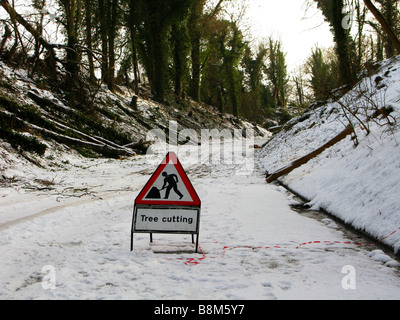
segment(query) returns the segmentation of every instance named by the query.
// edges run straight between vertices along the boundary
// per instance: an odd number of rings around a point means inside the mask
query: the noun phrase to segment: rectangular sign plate
[[[173,233],[198,233],[198,228],[199,216],[200,210],[197,208],[169,208],[137,207],[134,216],[134,221],[133,232]]]

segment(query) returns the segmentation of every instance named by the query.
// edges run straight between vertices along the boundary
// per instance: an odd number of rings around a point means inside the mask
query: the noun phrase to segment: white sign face
[[[196,233],[198,229],[197,228],[199,210],[190,208],[169,208],[165,209],[159,208],[137,208],[135,218],[134,232],[139,232],[191,232]]]
[[[166,201],[184,202],[189,201],[193,201],[176,168],[174,164],[168,163],[165,167],[162,173],[155,181],[150,189],[145,196],[145,199],[151,200]]]

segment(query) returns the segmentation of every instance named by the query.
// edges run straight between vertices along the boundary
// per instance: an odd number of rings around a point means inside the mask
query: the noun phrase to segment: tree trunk
[[[3,52],[4,48],[6,45],[6,44],[10,38],[12,34],[11,30],[9,28],[6,23],[4,33],[0,46],[0,56]]]
[[[79,83],[80,61],[80,53],[78,49],[78,18],[79,5],[78,0],[70,0],[64,2],[64,10],[66,18],[67,42],[66,51],[67,51],[65,67],[67,73],[65,81],[65,88],[67,97],[69,101],[73,103],[77,101],[77,98],[83,97],[77,92],[80,88]]]
[[[159,27],[155,28],[152,35],[154,43],[154,50],[152,59],[154,61],[152,73],[152,93],[155,100],[162,103],[165,99],[165,88],[167,81],[167,52],[166,43],[167,33],[164,27]]]
[[[108,50],[109,58],[108,69],[109,67],[108,74],[108,88],[112,91],[114,91],[115,69],[115,49],[114,51],[115,41],[116,32],[118,1],[116,0],[111,0],[111,6],[108,11],[108,18],[109,22],[108,31]]]
[[[356,72],[353,67],[354,64],[352,60],[353,52],[352,39],[350,35],[349,31],[342,27],[342,23],[345,16],[343,12],[344,6],[343,1],[334,0],[332,6],[332,23],[336,48],[337,55],[339,60],[341,85],[349,84],[351,85],[355,83]]]
[[[50,44],[45,40],[42,37],[32,25],[28,22],[19,14],[15,11],[13,7],[9,4],[8,0],[0,0],[0,4],[6,11],[9,15],[12,20],[16,21],[22,25],[35,39],[35,41],[47,49],[48,53],[46,60],[47,65],[51,68],[50,73],[56,79],[56,65],[55,61],[57,60],[54,50],[57,47],[64,47],[59,45]],[[15,32],[18,33],[18,31],[16,28]]]
[[[94,62],[93,54],[92,27],[92,0],[88,0],[84,1],[85,5],[86,25],[86,39],[87,51],[87,55],[89,66],[89,78],[91,83],[95,83],[95,79]]]
[[[99,0],[98,5],[99,5],[100,19],[100,35],[101,39],[102,51],[101,74],[102,82],[108,84],[109,77],[108,72],[109,72],[108,55],[108,43],[107,32],[108,26],[107,28],[108,23],[107,14],[106,16],[107,9],[105,5],[104,0]]]
[[[192,45],[191,54],[191,64],[192,72],[190,84],[190,95],[194,101],[199,101],[200,79],[201,68],[200,55],[200,43],[201,37],[200,24],[199,22],[203,14],[204,6],[204,0],[195,0],[192,7],[192,11],[190,15],[189,22],[189,32],[191,40],[191,47]]]
[[[384,17],[370,0],[364,0],[364,2],[366,6],[371,12],[381,25],[384,31],[389,38],[391,42],[392,42],[397,54],[400,54],[400,42],[393,30],[387,22],[385,18]]]
[[[267,183],[270,183],[282,176],[289,173],[295,169],[303,165],[320,154],[327,149],[331,147],[348,136],[349,135],[354,132],[353,127],[349,126],[347,128],[334,138],[318,149],[303,157],[280,169],[275,172],[267,177]]]
[[[192,49],[191,53],[192,63],[192,75],[190,93],[191,97],[196,101],[199,101],[200,81],[201,66],[200,59],[200,37],[201,36],[197,35],[192,40]]]
[[[138,62],[137,51],[136,45],[137,37],[136,31],[134,26],[130,26],[129,28],[130,30],[132,46],[132,60],[134,71],[134,83],[135,95],[138,96],[139,94],[139,85],[140,81],[139,72]]]

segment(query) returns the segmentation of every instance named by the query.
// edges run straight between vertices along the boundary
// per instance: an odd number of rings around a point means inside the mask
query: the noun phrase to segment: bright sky
[[[314,5],[306,11],[307,7],[304,0],[248,0],[250,7],[248,10],[251,26],[251,33],[254,39],[261,38],[267,38],[272,35],[274,39],[281,39],[283,46],[283,50],[287,53],[286,57],[289,71],[293,70],[297,66],[302,65],[310,54],[313,47],[317,44],[322,48],[326,48],[333,45],[333,38],[328,24],[324,22],[322,15],[315,5]]]

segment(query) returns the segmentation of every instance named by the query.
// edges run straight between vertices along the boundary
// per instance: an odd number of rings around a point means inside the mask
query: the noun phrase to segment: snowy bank
[[[289,164],[293,161],[315,150],[340,133],[350,121],[354,125],[356,134],[338,143],[307,163],[281,178],[282,182],[309,200],[314,209],[323,208],[347,223],[371,235],[379,241],[391,246],[397,254],[400,249],[400,199],[399,195],[400,185],[400,132],[399,128],[400,96],[398,89],[400,82],[400,56],[378,64],[377,73],[366,77],[349,92],[338,101],[332,101],[314,109],[310,108],[306,114],[299,118],[291,120],[260,152],[259,164],[266,172],[271,173]]]

